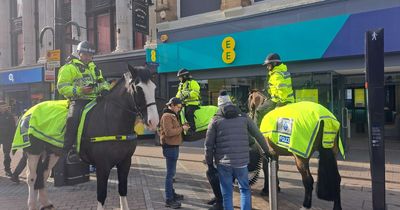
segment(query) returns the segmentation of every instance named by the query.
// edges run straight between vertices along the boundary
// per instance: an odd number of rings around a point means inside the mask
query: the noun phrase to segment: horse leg
[[[129,156],[124,160],[118,164],[117,164],[118,184],[118,189],[120,197],[120,206],[121,210],[127,210],[129,209],[127,199],[126,197],[127,193],[127,179],[128,177],[131,164],[131,157]]]
[[[59,157],[54,154],[50,154],[49,161],[47,168],[44,170],[43,175],[44,187],[41,189],[39,189],[39,196],[38,194],[39,201],[41,204],[41,209],[52,209],[54,208],[51,202],[49,201],[47,191],[46,182],[50,174],[51,169],[54,167],[57,162],[59,158]]]
[[[302,158],[297,156],[295,156],[296,166],[302,177],[302,181],[305,189],[305,194],[303,203],[303,207],[300,209],[310,209],[312,204],[312,197],[313,185],[314,181],[310,171],[309,168],[309,159]]]
[[[27,161],[28,165],[27,175],[28,193],[29,191],[28,202],[28,206],[29,210],[33,210],[37,209],[36,206],[36,200],[37,190],[34,189],[35,182],[37,177],[36,171],[40,157],[40,155],[33,155],[28,153],[27,155],[28,157]]]
[[[104,206],[105,200],[107,196],[107,188],[108,180],[111,168],[101,164],[96,164],[96,168],[97,188],[97,197],[98,203],[97,210],[104,210]]]

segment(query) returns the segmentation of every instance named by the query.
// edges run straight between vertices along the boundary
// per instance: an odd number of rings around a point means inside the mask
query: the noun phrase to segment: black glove
[[[110,91],[109,90],[105,90],[105,89],[101,91],[100,94],[102,97],[103,97],[109,94]]]
[[[109,91],[107,90],[102,90],[98,96],[97,95],[96,102],[98,103],[107,95],[109,94]]]

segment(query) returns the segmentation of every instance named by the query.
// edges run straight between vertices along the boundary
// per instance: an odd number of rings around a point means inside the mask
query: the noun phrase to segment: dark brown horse
[[[306,209],[311,208],[313,186],[314,180],[309,168],[309,161],[315,151],[319,151],[318,184],[317,182],[317,196],[321,199],[332,201],[334,201],[334,205],[333,209],[337,210],[341,209],[340,190],[340,176],[338,171],[336,157],[339,150],[338,146],[339,142],[338,132],[336,132],[336,136],[332,148],[326,150],[322,145],[322,141],[324,133],[324,120],[319,119],[315,124],[319,123],[319,129],[315,129],[314,132],[316,136],[314,143],[310,142],[311,147],[311,151],[308,158],[303,157],[290,151],[286,148],[280,147],[270,139],[266,137],[271,157],[277,160],[280,155],[289,156],[294,156],[296,166],[302,177],[302,181],[305,189],[305,195],[302,209]],[[250,116],[254,118],[255,112],[258,106],[268,100],[266,96],[257,90],[252,90],[249,95],[248,102],[250,112]],[[265,178],[264,190],[268,191],[268,179]],[[266,164],[264,164],[264,169],[265,177],[269,176],[266,168]],[[301,112],[305,115],[311,113],[311,109],[310,112]],[[297,110],[293,109],[288,111],[296,112]],[[280,111],[276,109],[270,112]],[[314,103],[317,107],[322,106]],[[291,139],[291,141],[296,141],[296,139]],[[292,122],[296,124],[296,121]]]

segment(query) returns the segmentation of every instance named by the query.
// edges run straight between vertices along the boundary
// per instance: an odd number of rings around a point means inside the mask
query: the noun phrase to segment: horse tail
[[[319,157],[318,176],[317,187],[316,192],[319,199],[330,201],[334,201],[340,198],[340,186],[341,178],[338,170],[337,161],[334,153],[332,148],[323,148],[322,141],[319,147]]]
[[[35,183],[34,185],[34,189],[36,190],[43,189],[44,187],[44,181],[45,183],[44,176],[44,171],[48,168],[50,156],[49,155],[46,151],[43,156],[42,154],[38,162],[36,173],[37,174]],[[42,161],[43,157],[44,155],[44,161]]]

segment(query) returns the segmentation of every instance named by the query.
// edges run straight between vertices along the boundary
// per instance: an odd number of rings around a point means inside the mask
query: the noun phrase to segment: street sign
[[[149,12],[148,5],[143,1],[133,1],[133,19],[134,31],[142,33],[148,35],[149,33]]]
[[[46,68],[44,76],[44,81],[49,82],[54,82],[55,80],[55,69],[53,68]]]
[[[384,104],[385,100],[384,83],[384,29],[379,29],[366,32],[366,81],[365,86],[367,94],[368,121],[369,131],[370,163],[372,186],[372,201],[374,210],[386,210],[385,195],[385,156],[384,133]]]
[[[47,69],[56,68],[60,67],[60,64],[61,52],[58,48],[57,50],[48,50],[47,53],[47,59],[46,66],[47,64]]]

